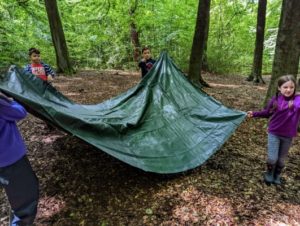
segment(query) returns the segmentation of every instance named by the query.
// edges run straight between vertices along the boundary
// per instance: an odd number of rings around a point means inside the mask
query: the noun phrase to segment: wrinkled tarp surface
[[[36,115],[81,139],[124,162],[144,170],[159,173],[176,173],[197,167],[203,163],[220,148],[246,116],[244,112],[229,109],[202,91],[192,85],[180,70],[175,65],[168,55],[164,52],[150,71],[139,84],[120,95],[97,105],[80,105],[75,103],[56,90],[31,74],[23,74],[22,70],[16,68],[3,75],[0,84],[0,90],[11,96],[21,103],[30,108]]]

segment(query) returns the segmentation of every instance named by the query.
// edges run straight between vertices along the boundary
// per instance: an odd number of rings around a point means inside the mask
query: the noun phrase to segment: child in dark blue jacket
[[[32,225],[36,215],[39,194],[38,181],[36,176],[32,169],[28,159],[26,156],[26,147],[16,124],[16,121],[20,120],[26,117],[27,112],[22,106],[15,101],[7,97],[0,92],[0,186],[4,188],[8,198],[12,212],[11,211],[10,225],[16,226],[19,225]]]
[[[148,47],[144,47],[142,50],[142,58],[138,65],[141,69],[141,72],[142,78],[147,74],[155,63],[156,62],[155,60],[151,58],[151,53],[149,48]]]

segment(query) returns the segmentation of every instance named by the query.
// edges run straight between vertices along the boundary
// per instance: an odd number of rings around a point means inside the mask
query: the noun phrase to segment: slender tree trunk
[[[249,81],[254,81],[254,83],[261,83],[259,82],[265,83],[262,78],[262,66],[263,56],[264,38],[265,26],[266,16],[267,0],[259,0],[258,6],[257,21],[256,36],[255,47],[253,64],[252,71],[250,75],[247,79]]]
[[[69,58],[67,46],[61,21],[59,14],[59,13],[56,0],[45,0],[45,4],[48,17],[51,34],[53,43],[55,48],[57,65],[57,71],[59,72],[63,72],[68,74],[72,74],[74,71],[71,65]]]
[[[137,31],[136,25],[133,21],[130,26],[131,26],[131,41],[133,45],[134,49],[133,54],[133,58],[135,62],[138,62],[140,58],[140,48],[139,35]]]
[[[206,37],[205,37],[207,26],[208,26],[210,9],[210,0],[199,0],[198,10],[195,31],[190,58],[189,71],[188,77],[195,85],[209,86],[203,79],[201,75],[202,64],[202,60],[205,43]]]
[[[202,70],[207,71],[209,71],[208,59],[207,56],[208,40],[209,25],[210,17],[210,13],[208,13],[207,24],[205,32],[205,36],[204,47],[202,61]]]
[[[300,51],[300,0],[283,0],[278,34],[277,37],[275,52],[273,63],[271,80],[268,89],[264,104],[266,104],[270,97],[274,95],[277,89],[277,80],[281,75],[291,74],[297,77],[299,63]]]
[[[139,34],[137,30],[137,29],[134,17],[135,11],[137,10],[138,4],[138,0],[135,0],[134,4],[130,9],[129,14],[131,19],[130,28],[130,32],[131,42],[133,46],[134,50],[133,53],[133,57],[134,61],[138,62],[140,57],[140,49]]]

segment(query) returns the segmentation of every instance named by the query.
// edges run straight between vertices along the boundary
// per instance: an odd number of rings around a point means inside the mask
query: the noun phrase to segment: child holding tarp
[[[28,159],[26,156],[26,147],[16,124],[16,121],[23,119],[27,114],[25,109],[15,101],[7,97],[0,92],[0,187],[3,187],[7,195],[11,208],[10,225],[16,226],[19,225],[32,225],[36,215],[39,194],[38,181],[36,176],[32,169]]]
[[[277,185],[281,185],[280,175],[285,165],[285,160],[288,154],[289,149],[292,143],[292,139],[297,136],[297,130],[300,118],[300,95],[296,94],[296,81],[294,77],[290,75],[286,75],[278,78],[278,89],[276,94],[269,102],[267,106],[264,110],[256,112],[250,111],[247,113],[248,117],[257,117],[270,118],[268,129],[268,148],[267,171],[264,175],[264,181],[268,184],[273,183]]]
[[[55,76],[55,74],[51,67],[47,64],[41,61],[40,52],[37,48],[30,48],[28,53],[31,63],[27,65],[24,69],[25,72],[28,73],[35,75],[39,78],[46,82],[50,83],[53,79]],[[53,131],[55,129],[54,128],[51,124],[47,123],[46,122],[46,127],[49,131]]]
[[[149,48],[148,47],[144,47],[142,50],[142,57],[141,61],[140,61],[138,66],[141,68],[142,78],[147,74],[155,63],[156,61],[151,58],[151,53]]]
[[[47,64],[41,61],[40,52],[37,48],[30,48],[28,53],[31,63],[27,65],[24,69],[25,72],[36,75],[38,77],[44,81],[49,82],[47,81],[51,82],[55,76],[55,74],[51,67]]]

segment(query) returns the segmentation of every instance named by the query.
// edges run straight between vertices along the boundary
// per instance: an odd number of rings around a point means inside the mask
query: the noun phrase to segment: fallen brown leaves
[[[36,222],[39,226],[48,225],[85,225],[89,226],[98,225],[162,225],[166,226],[183,225],[289,225],[295,226],[300,225],[300,174],[299,169],[300,161],[299,138],[296,139],[290,153],[286,168],[283,173],[284,182],[282,186],[267,186],[262,181],[262,176],[265,166],[267,121],[262,119],[246,119],[221,149],[202,166],[181,174],[164,176],[144,172],[117,160],[81,141],[58,130],[50,132],[45,128],[44,122],[31,115],[19,125],[27,145],[29,157],[39,179],[41,192],[40,196],[39,211]],[[138,83],[140,78],[137,73],[106,71],[108,72],[82,71],[74,77],[59,77],[53,84],[62,92],[78,103],[93,104],[101,102],[119,94]],[[203,77],[213,86],[204,90],[227,106],[246,111],[260,108],[267,86],[254,86],[238,76],[219,76],[212,74],[207,74]],[[4,225],[7,221],[7,204],[3,190],[0,194],[0,219]],[[265,81],[269,80],[266,75]]]

